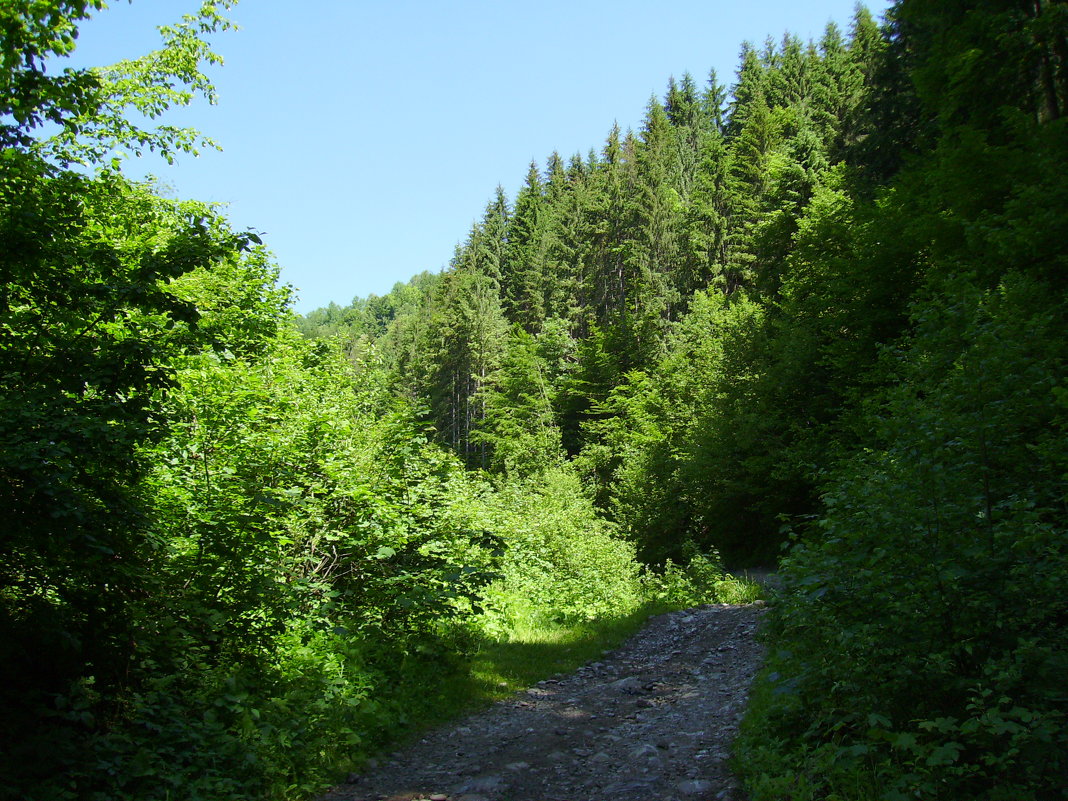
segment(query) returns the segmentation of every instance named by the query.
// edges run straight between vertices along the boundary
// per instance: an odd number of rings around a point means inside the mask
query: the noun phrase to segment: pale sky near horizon
[[[712,67],[729,87],[743,40],[760,44],[789,31],[806,40],[819,38],[830,20],[848,32],[855,0],[751,0],[747,3],[685,0],[663,4],[633,0],[545,0],[535,5],[484,0],[364,2],[360,0],[242,0],[229,14],[241,29],[218,36],[213,43],[227,64],[210,72],[219,92],[219,105],[197,104],[164,121],[195,127],[218,141],[224,152],[180,157],[174,167],[153,159],[127,165],[128,175],[154,174],[171,186],[178,197],[225,203],[234,227],[260,230],[282,269],[282,280],[297,287],[300,313],[334,302],[345,306],[356,296],[379,295],[423,270],[440,271],[501,183],[512,200],[533,158],[542,168],[554,149],[564,157],[601,148],[613,123],[638,130],[650,96],[663,97],[669,78],[689,71],[702,88]],[[113,0],[111,7],[83,26],[73,61],[54,61],[54,67],[108,64],[158,47],[157,25],[172,23],[199,6],[198,0]],[[890,3],[881,0],[866,4],[880,18]]]

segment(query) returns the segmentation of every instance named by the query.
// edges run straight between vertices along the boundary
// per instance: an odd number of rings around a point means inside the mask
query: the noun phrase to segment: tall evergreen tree
[[[703,118],[707,120],[712,132],[723,132],[725,125],[725,108],[727,100],[727,89],[719,82],[716,70],[711,68],[706,87],[700,98]]]
[[[545,264],[547,243],[545,235],[548,221],[545,204],[544,187],[536,163],[531,161],[524,186],[520,189],[507,230],[507,243],[502,274],[502,299],[506,315],[510,321],[521,324],[529,331],[534,331],[545,316],[541,291]]]
[[[462,267],[462,252],[428,300],[413,339],[411,354],[402,365],[416,402],[425,401],[432,422],[440,439],[471,464],[483,464],[486,449],[472,440],[471,435],[485,415],[480,391],[500,360],[507,328],[503,315],[497,286],[494,280],[475,270]]]
[[[732,139],[740,135],[754,109],[768,106],[768,78],[765,66],[756,50],[748,42],[742,45],[739,65],[736,75],[736,80],[732,89],[726,131],[727,136]]]

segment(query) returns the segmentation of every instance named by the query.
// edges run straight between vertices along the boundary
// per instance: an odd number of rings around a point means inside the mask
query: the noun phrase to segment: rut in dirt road
[[[764,654],[754,635],[764,609],[759,603],[745,606],[708,606],[657,616],[617,650],[567,676],[546,681],[492,707],[434,732],[365,774],[327,794],[323,801],[410,801],[417,798],[444,801],[743,801],[744,797],[727,763],[731,744],[747,700],[749,687]]]

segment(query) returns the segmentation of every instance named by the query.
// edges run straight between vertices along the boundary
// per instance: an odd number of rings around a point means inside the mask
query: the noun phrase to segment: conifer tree
[[[632,236],[627,252],[630,301],[626,313],[630,316],[636,353],[651,354],[657,337],[661,318],[670,318],[673,312],[677,312],[679,296],[671,276],[678,257],[678,234],[681,220],[682,202],[678,188],[680,169],[676,144],[676,130],[671,124],[665,109],[654,97],[649,104],[637,151],[636,190],[630,204],[633,217]],[[642,363],[644,357],[639,357],[636,363]]]
[[[550,204],[557,199],[567,186],[567,175],[563,160],[557,151],[553,151],[547,162],[545,187],[547,200]]]
[[[606,140],[599,169],[593,171],[589,183],[586,227],[589,232],[588,258],[582,265],[580,291],[587,312],[583,327],[587,332],[592,325],[600,325],[619,309],[623,286],[622,247],[626,225],[623,210],[628,194],[628,185],[625,177],[630,168],[626,157],[618,125],[614,124]]]
[[[765,97],[769,107],[786,107],[807,105],[812,99],[812,61],[800,39],[794,35],[786,34],[783,38],[780,49],[776,51],[775,60],[777,67],[768,71],[768,82]]]
[[[678,192],[683,203],[687,202],[694,185],[699,162],[700,140],[712,126],[712,122],[706,115],[693,78],[689,73],[685,73],[680,84],[671,79],[665,104],[665,111],[672,126],[677,174],[674,180],[674,187]]]
[[[700,288],[711,287],[729,294],[740,288],[744,277],[741,270],[731,268],[737,263],[730,260],[734,209],[733,175],[730,164],[731,153],[721,132],[713,131],[702,138],[699,154],[700,164],[695,187],[686,210],[684,237],[684,256],[680,269],[680,291],[685,299]]]
[[[781,143],[779,121],[770,108],[762,91],[756,91],[745,105],[737,105],[732,115],[732,126],[737,113],[745,121],[729,140],[730,164],[729,187],[733,224],[728,257],[728,270],[740,285],[750,282],[762,266],[756,263],[758,244],[756,240],[759,227],[768,205],[768,196],[773,187],[772,165],[775,154]]]
[[[510,221],[510,212],[506,196],[502,187],[498,184],[493,200],[487,205],[481,223],[467,244],[467,249],[471,251],[470,264],[473,269],[493,280],[499,289],[503,280],[503,272],[506,255],[508,226]]]
[[[711,68],[706,87],[700,98],[703,118],[707,120],[712,132],[723,132],[725,125],[725,108],[727,96],[727,89],[719,82],[716,70]]]
[[[462,249],[428,301],[413,336],[410,353],[402,366],[415,401],[425,401],[429,406],[430,419],[440,439],[471,464],[481,464],[485,457],[485,448],[472,440],[471,434],[483,419],[484,411],[480,390],[499,361],[507,328],[495,281],[474,269],[463,266],[464,257]]]
[[[736,74],[736,80],[732,89],[726,131],[728,138],[733,139],[740,135],[754,109],[768,106],[768,80],[767,71],[759,55],[750,43],[746,42],[742,46],[739,67]]]
[[[525,182],[516,199],[507,231],[507,243],[502,274],[502,300],[507,318],[512,322],[520,324],[529,331],[535,331],[544,316],[541,288],[544,274],[547,244],[545,234],[548,221],[545,207],[544,188],[536,163],[531,161]]]

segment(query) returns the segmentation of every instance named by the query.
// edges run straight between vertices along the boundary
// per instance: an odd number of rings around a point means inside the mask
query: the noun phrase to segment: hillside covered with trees
[[[162,50],[103,70],[53,70],[48,59],[71,50],[78,22],[104,5],[96,0],[18,1],[0,7],[0,274],[0,494],[6,524],[0,529],[0,796],[24,799],[306,798],[386,742],[448,683],[470,675],[479,649],[535,631],[605,624],[651,608],[741,597],[722,566],[779,565],[784,585],[767,614],[768,657],[735,757],[753,799],[1064,799],[1068,790],[1068,531],[1068,120],[1068,3],[1050,0],[898,0],[881,24],[861,7],[846,32],[831,25],[817,42],[786,36],[742,48],[736,75],[672,78],[636,132],[613,129],[599,150],[531,165],[515,199],[498,189],[441,274],[422,273],[389,293],[295,317],[265,245],[201,202],[172,200],[123,176],[121,154],[191,152],[208,141],[194,131],[133,123],[214,91],[200,70],[216,58],[204,37],[229,25],[221,0],[165,30]]]

